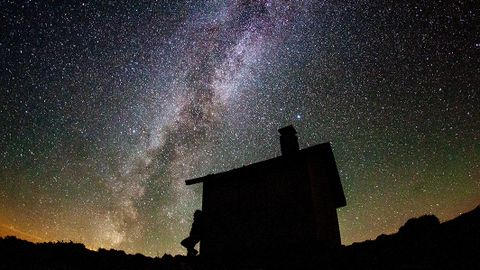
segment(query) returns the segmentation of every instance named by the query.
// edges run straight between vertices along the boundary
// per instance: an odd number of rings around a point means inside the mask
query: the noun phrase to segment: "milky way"
[[[201,208],[201,187],[186,187],[183,180],[234,168],[279,155],[278,128],[293,123],[299,132],[301,148],[331,140],[347,198],[347,206],[339,211],[342,242],[346,244],[393,232],[410,217],[433,212],[444,221],[476,206],[480,200],[479,86],[480,60],[479,5],[473,1],[417,3],[411,0],[388,5],[379,1],[232,1],[161,1],[124,4],[85,2],[52,5],[38,1],[10,1],[0,4],[1,23],[0,128],[0,236],[11,234],[33,241],[73,240],[93,249],[103,247],[143,253],[152,256],[184,252],[178,242],[188,235],[194,209]]]

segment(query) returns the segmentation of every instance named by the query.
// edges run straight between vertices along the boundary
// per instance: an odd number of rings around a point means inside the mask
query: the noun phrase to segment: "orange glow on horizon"
[[[0,237],[10,236],[10,235],[18,237],[22,239],[23,239],[34,242],[46,242],[46,240],[42,238],[32,234],[25,232],[14,227],[15,226],[0,223]]]

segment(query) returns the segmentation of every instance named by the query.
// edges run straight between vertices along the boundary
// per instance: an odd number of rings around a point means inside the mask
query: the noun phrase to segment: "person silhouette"
[[[185,239],[181,241],[181,245],[187,248],[187,256],[194,256],[199,252],[194,248],[197,243],[200,242],[202,234],[202,227],[201,229],[202,223],[202,211],[200,210],[196,210],[194,214],[194,218],[190,232],[190,236]]]

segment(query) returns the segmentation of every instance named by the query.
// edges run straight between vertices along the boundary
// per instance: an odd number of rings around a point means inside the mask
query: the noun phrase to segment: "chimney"
[[[282,156],[288,156],[297,152],[299,149],[298,137],[296,136],[296,132],[295,128],[291,125],[289,125],[278,130],[281,135],[280,138],[281,150]]]

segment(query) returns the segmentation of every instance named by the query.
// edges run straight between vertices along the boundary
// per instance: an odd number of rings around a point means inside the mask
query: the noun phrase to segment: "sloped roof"
[[[296,154],[287,156],[280,156],[227,171],[215,174],[211,174],[201,177],[184,181],[186,185],[190,185],[200,183],[213,183],[217,181],[221,181],[224,183],[230,179],[238,179],[238,175],[249,175],[257,173],[264,173],[273,170],[281,170],[286,163],[299,162],[305,162],[306,159],[311,157],[318,158],[326,164],[328,178],[329,178],[335,202],[336,207],[341,207],[346,205],[346,201],[336,165],[330,143],[324,143],[299,150]]]

